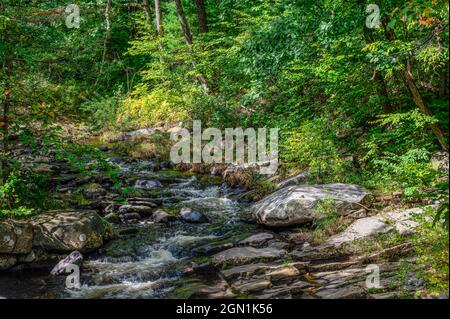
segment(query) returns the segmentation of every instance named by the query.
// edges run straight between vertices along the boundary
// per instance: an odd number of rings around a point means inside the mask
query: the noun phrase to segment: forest
[[[449,2],[445,0],[143,0],[0,0],[0,298],[119,298],[183,299],[187,298],[400,299],[448,299],[449,263],[449,157],[448,153],[449,71]],[[219,147],[214,161],[206,162],[213,148],[204,148],[196,158],[199,145],[186,149],[195,160],[174,161],[173,147],[179,137],[195,135],[196,123],[201,123],[203,142],[222,138],[231,127],[237,135]],[[251,149],[252,132],[258,132],[258,147],[276,146],[276,171],[264,174],[265,158]],[[233,156],[233,141],[238,142],[249,142]],[[276,139],[261,139],[261,132],[276,132]],[[245,136],[237,136],[241,127]]]

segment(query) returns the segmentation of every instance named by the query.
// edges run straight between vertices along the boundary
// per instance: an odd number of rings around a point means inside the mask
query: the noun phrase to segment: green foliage
[[[331,198],[327,198],[319,202],[316,209],[322,216],[319,218],[313,221],[313,226],[317,229],[321,230],[325,230],[337,221],[340,217],[337,212],[336,207],[335,201]]]
[[[7,179],[0,187],[0,209],[5,210],[10,210],[13,215],[18,214],[16,215],[26,216],[27,207],[44,208],[49,204],[47,190],[47,182],[44,176],[37,174],[30,170],[19,169],[14,169],[9,175]]]
[[[433,216],[435,216],[436,212],[432,210],[428,210],[419,221],[418,233],[414,240],[414,246],[419,257],[418,264],[418,270],[420,277],[424,279],[428,293],[435,295],[448,291],[449,269],[449,231],[444,227],[435,227],[433,220]]]
[[[399,189],[404,191],[405,198],[411,198],[426,197],[430,195],[423,191],[432,185],[438,175],[437,171],[433,167],[429,160],[429,152],[424,149],[412,149],[401,155],[387,154],[383,157],[372,160],[368,166],[368,170],[367,174],[370,174],[370,180],[371,186],[376,187],[381,186],[387,190]]]
[[[10,218],[15,219],[20,219],[29,217],[33,215],[34,214],[34,210],[29,208],[23,207],[17,207],[19,208],[11,209],[0,209],[0,222],[2,219],[6,219]]]
[[[441,199],[442,201],[438,208],[437,207],[435,218],[434,216],[433,226],[442,226],[448,233],[449,229],[449,204],[448,187],[448,183],[446,183],[447,189],[446,187],[447,193],[445,197],[444,195]]]
[[[111,96],[103,97],[99,96],[81,104],[81,110],[90,115],[88,119],[90,123],[94,129],[98,129],[102,128],[113,129],[117,127],[115,120],[117,115],[117,111],[120,106],[122,102],[122,96],[120,91]]]
[[[298,130],[287,132],[281,146],[282,150],[283,161],[290,163],[301,168],[307,168],[312,173],[316,173],[320,176],[326,173],[337,179],[344,173],[345,166],[339,155],[338,150],[331,133],[329,131],[325,122],[320,120],[306,121],[300,126]]]
[[[429,126],[437,121],[415,109],[410,111],[401,113],[396,113],[380,115],[378,120],[373,123],[378,125],[369,131],[367,140],[363,145],[366,151],[364,159],[369,161],[374,158],[383,157],[383,155],[389,153],[400,154],[420,146],[424,148],[429,148],[431,143],[431,137],[429,133]]]

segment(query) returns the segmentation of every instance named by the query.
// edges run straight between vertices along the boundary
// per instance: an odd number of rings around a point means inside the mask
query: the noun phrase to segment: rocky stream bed
[[[4,221],[0,223],[0,296],[4,298],[310,298],[386,298],[399,297],[407,290],[414,290],[422,284],[413,276],[402,283],[399,279],[401,265],[399,258],[408,256],[411,251],[411,244],[406,242],[371,253],[357,253],[346,248],[346,244],[378,234],[393,232],[408,234],[414,226],[411,216],[423,212],[420,208],[374,215],[365,205],[370,194],[360,186],[340,184],[318,185],[303,185],[301,177],[281,184],[278,190],[255,204],[239,200],[243,191],[227,187],[219,176],[198,175],[173,171],[169,164],[123,157],[111,157],[108,161],[119,168],[118,180],[133,191],[120,195],[110,178],[101,174],[80,177],[67,169],[64,161],[48,161],[43,167],[58,172],[53,179],[55,195],[63,198],[82,189],[83,202],[69,202],[68,207],[38,215],[26,221]],[[320,213],[316,210],[317,203],[326,198],[332,198],[340,214],[345,215],[352,221],[346,230],[317,245],[308,242],[295,235],[303,229],[307,229]],[[51,275],[49,270],[70,254],[70,261],[81,266],[80,288],[66,288],[63,263],[52,272],[64,275]],[[375,289],[367,287],[368,266],[379,259],[380,287]]]

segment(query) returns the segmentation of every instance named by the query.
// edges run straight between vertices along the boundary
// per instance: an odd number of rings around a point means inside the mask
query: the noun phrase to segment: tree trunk
[[[433,116],[432,112],[430,111],[422,97],[410,73],[406,69],[402,73],[409,90],[416,105],[421,111],[423,113],[430,116]],[[448,145],[446,144],[444,134],[440,127],[438,123],[433,123],[431,127],[432,130],[444,150],[448,151]]]
[[[429,116],[433,116],[433,114],[426,104],[422,96],[419,91],[410,71],[411,66],[409,59],[406,63],[405,68],[401,71],[401,75],[410,94],[414,102],[421,112]],[[432,132],[433,132],[441,146],[444,150],[448,151],[448,146],[445,140],[444,133],[437,122],[431,125]],[[394,41],[396,38],[394,31],[388,27],[389,19],[387,16],[382,22],[385,32],[386,38],[390,41]]]
[[[180,0],[174,0],[179,21],[183,34],[185,42],[190,48],[192,51],[193,42],[193,38],[190,30],[189,25],[186,19],[182,5]],[[205,95],[208,95],[210,91],[209,89],[208,82],[205,76],[201,74],[197,75],[197,79],[199,82],[202,88]],[[195,69],[196,65],[196,62],[192,60],[192,64]]]
[[[164,32],[163,26],[162,15],[162,11],[160,3],[160,0],[154,0],[155,13],[156,17],[156,24],[157,32],[160,37],[163,36]]]
[[[105,63],[108,49],[108,45],[110,36],[110,27],[111,29],[110,23],[111,25],[110,18],[110,12],[112,5],[111,0],[108,0],[106,4],[105,13],[105,22],[106,28],[105,26],[106,31],[104,39],[103,51],[100,72],[101,74],[103,71],[103,64]]]
[[[183,34],[184,39],[187,45],[192,46],[193,44],[193,38],[187,21],[184,12],[182,5],[180,0],[174,0],[179,21]]]
[[[152,24],[153,24],[152,19],[151,11],[150,7],[149,0],[144,0],[143,4],[143,8],[146,16],[147,22],[149,26],[150,32],[153,29]]]
[[[207,33],[208,31],[207,17],[206,10],[204,2],[204,0],[195,0],[197,9],[197,12],[199,24],[199,32],[202,33]]]

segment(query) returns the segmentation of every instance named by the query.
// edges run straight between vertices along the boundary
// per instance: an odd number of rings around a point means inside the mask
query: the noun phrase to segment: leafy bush
[[[157,90],[147,93],[142,90],[138,90],[135,95],[124,100],[119,109],[117,119],[119,123],[126,125],[133,125],[137,127],[142,127],[159,126],[187,120],[188,114],[184,106],[185,105],[185,101],[165,90]]]
[[[96,96],[90,100],[85,102],[81,105],[82,112],[83,111],[90,115],[86,117],[94,129],[105,128],[113,128],[116,126],[115,122],[117,110],[118,110],[122,102],[123,97],[120,91],[118,91],[112,96],[106,97]]]
[[[11,209],[0,209],[0,220],[10,218],[17,219],[26,218],[32,216],[35,212],[35,210],[30,208],[22,207],[17,207],[19,208]]]
[[[46,190],[46,180],[44,176],[33,172],[29,170],[13,170],[5,182],[0,187],[0,208],[5,209],[12,209],[24,206],[28,206],[41,207],[45,206],[45,199],[47,195]]]
[[[312,173],[316,173],[320,176],[327,174],[331,176],[339,178],[344,172],[345,165],[339,155],[337,147],[330,132],[329,131],[326,124],[323,120],[313,120],[304,122],[297,130],[292,130],[285,133],[281,148],[283,161],[293,164],[301,168],[306,168]]]
[[[438,171],[434,170],[430,161],[430,153],[425,149],[412,149],[401,155],[391,154],[387,154],[383,157],[373,159],[366,169],[369,175],[368,179],[373,187],[381,186],[385,189],[403,189],[405,198],[416,198],[428,195],[423,192],[424,188],[430,186],[438,175]]]

